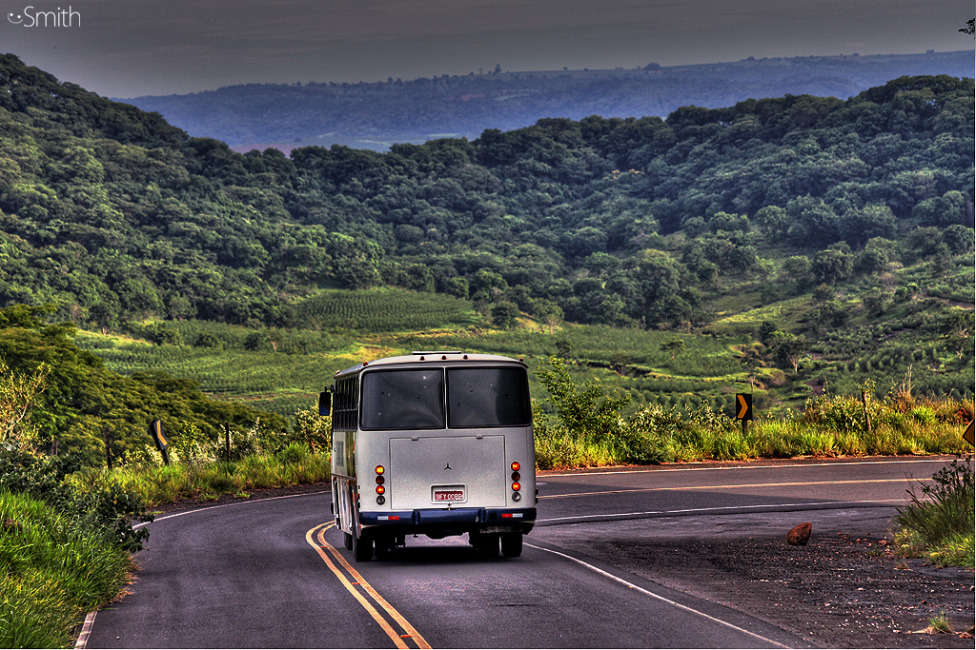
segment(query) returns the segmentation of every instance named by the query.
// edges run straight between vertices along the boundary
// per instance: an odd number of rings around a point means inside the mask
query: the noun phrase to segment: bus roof
[[[524,365],[523,361],[499,355],[468,353],[457,351],[419,351],[408,355],[382,358],[361,363],[335,373],[336,376],[359,372],[367,368],[373,368],[379,366],[392,366],[410,364],[423,364],[430,363],[434,364],[449,363],[456,364],[489,362],[498,363],[514,363]]]

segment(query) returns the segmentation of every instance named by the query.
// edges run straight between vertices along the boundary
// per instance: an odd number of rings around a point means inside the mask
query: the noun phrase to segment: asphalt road
[[[518,647],[805,647],[807,643],[771,625],[717,604],[668,589],[645,572],[626,570],[626,563],[602,561],[587,554],[589,540],[643,536],[744,534],[742,528],[786,531],[794,522],[828,517],[880,523],[908,499],[907,488],[945,464],[945,460],[922,459],[790,464],[754,464],[540,475],[539,525],[528,537],[520,559],[479,560],[464,538],[437,540],[413,537],[393,561],[355,564],[330,522],[328,493],[229,504],[161,516],[152,524],[148,547],[136,556],[141,568],[127,598],[97,613],[80,642],[90,648],[131,647],[257,648]]]

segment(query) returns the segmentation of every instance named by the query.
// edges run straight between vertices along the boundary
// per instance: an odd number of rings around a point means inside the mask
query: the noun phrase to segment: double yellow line
[[[345,587],[380,626],[399,649],[428,649],[432,648],[410,623],[391,605],[351,566],[337,549],[325,540],[325,531],[334,526],[334,522],[314,527],[306,533],[306,540],[316,551],[328,567]]]

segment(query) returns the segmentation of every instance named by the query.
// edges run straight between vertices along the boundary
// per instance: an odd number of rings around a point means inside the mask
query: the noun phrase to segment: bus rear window
[[[506,426],[524,426],[531,423],[531,407],[528,395],[527,376],[523,368],[453,368],[447,371],[449,424],[451,428],[497,427]]]
[[[418,429],[444,429],[443,388],[443,375],[441,369],[425,369],[421,370],[397,370],[368,372],[363,375],[361,398],[361,428],[377,430]]]

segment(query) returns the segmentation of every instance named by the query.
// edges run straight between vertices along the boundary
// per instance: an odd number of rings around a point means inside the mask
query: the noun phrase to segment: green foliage
[[[395,147],[383,154],[340,147],[296,149],[289,158],[274,150],[238,155],[216,140],[195,139],[125,105],[115,105],[25,66],[9,55],[0,60],[1,124],[9,134],[0,148],[5,190],[0,194],[0,305],[54,303],[61,318],[104,331],[124,329],[160,345],[181,343],[160,321],[198,319],[261,327],[342,328],[371,332],[473,324],[479,318],[445,297],[471,298],[483,311],[510,325],[511,306],[544,319],[558,313],[570,321],[612,325],[701,326],[710,319],[701,297],[723,283],[739,285],[775,269],[784,235],[806,256],[814,254],[813,276],[834,285],[883,270],[887,263],[876,255],[855,266],[853,251],[876,239],[898,240],[908,261],[929,263],[944,275],[958,266],[951,258],[972,242],[963,214],[970,201],[972,82],[944,77],[903,78],[844,102],[803,96],[744,101],[730,108],[678,110],[667,118],[549,120],[510,133],[488,130],[478,140],[442,140]],[[341,311],[325,288],[363,289],[402,287],[424,295],[401,310]],[[218,341],[202,333],[182,342],[211,347]],[[275,343],[255,338],[249,344],[258,348]],[[794,277],[798,290],[807,278]]]
[[[477,349],[524,357],[565,356],[583,382],[598,377],[608,392],[627,391],[634,411],[654,406],[690,412],[702,401],[721,411],[732,388],[754,380],[767,404],[801,406],[810,396],[854,394],[865,379],[875,379],[882,394],[910,375],[915,394],[968,400],[973,392],[971,203],[974,105],[972,80],[941,76],[900,78],[845,101],[794,94],[714,109],[682,108],[665,118],[547,119],[514,131],[487,130],[477,140],[446,139],[370,153],[339,146],[237,154],[218,140],[191,138],[155,115],[110,102],[3,55],[0,65],[0,295],[0,358],[8,367],[0,382],[6,395],[32,393],[33,408],[17,417],[17,445],[77,450],[89,465],[145,456],[147,422],[162,418],[177,451],[188,459],[214,456],[228,424],[243,450],[286,447],[288,418],[307,405],[333,371],[360,360],[412,348]],[[867,447],[908,448],[881,420]],[[762,322],[776,321],[777,345],[756,346]],[[619,428],[609,414],[594,430]],[[483,331],[489,317],[504,330]],[[102,333],[77,335],[77,325]],[[212,401],[204,392],[234,399]]]
[[[65,516],[73,519],[77,525],[104,536],[106,543],[127,550],[139,550],[149,534],[146,529],[135,530],[133,521],[152,521],[152,515],[146,512],[145,506],[137,497],[113,485],[106,486],[94,485],[81,488],[66,481],[67,474],[80,468],[76,458],[61,456],[41,456],[31,452],[0,451],[0,491],[24,494],[47,503]]]
[[[146,429],[153,420],[162,419],[173,441],[179,445],[182,436],[202,435],[213,441],[225,423],[244,429],[260,421],[267,428],[283,429],[285,424],[282,418],[254,410],[242,404],[210,399],[201,392],[195,382],[176,378],[159,371],[135,372],[131,378],[120,376],[106,369],[101,358],[76,346],[71,340],[75,328],[69,324],[45,324],[40,318],[41,311],[13,307],[0,310],[0,350],[0,364],[9,369],[0,376],[0,399],[6,431],[16,419],[21,440],[29,430],[32,448],[52,449],[55,445],[74,452],[87,464],[107,463],[137,452],[151,442]],[[29,411],[29,422],[23,421]]]
[[[955,460],[935,473],[930,484],[920,483],[917,490],[909,490],[912,502],[908,507],[901,509],[895,519],[899,529],[896,533],[896,542],[903,553],[914,556],[925,555],[936,564],[966,566],[973,569],[976,501],[972,463],[968,458],[965,463]]]
[[[809,456],[831,457],[840,456],[958,453],[964,450],[959,427],[972,412],[972,401],[938,400],[918,400],[903,392],[885,398],[867,400],[872,427],[868,428],[864,402],[858,397],[839,397],[811,400],[801,415],[789,410],[782,414],[761,415],[744,430],[732,416],[703,398],[691,397],[675,403],[650,405],[630,415],[618,414],[615,434],[597,439],[583,435],[583,426],[593,426],[581,417],[575,429],[563,421],[559,427],[551,425],[541,407],[537,409],[537,458],[541,468],[586,466],[600,464],[637,464]],[[557,391],[565,402],[580,401],[565,373],[547,370],[560,385]]]
[[[106,539],[104,534],[85,525],[72,515],[60,512],[59,508],[33,497],[0,489],[0,584],[0,645],[10,648],[25,647],[69,647],[73,632],[87,613],[114,600],[124,588],[131,565],[128,553]]]
[[[629,396],[619,397],[606,394],[604,389],[594,381],[589,382],[580,390],[573,382],[562,359],[550,356],[547,367],[538,369],[536,374],[550,394],[551,405],[560,418],[562,425],[570,435],[587,443],[605,443],[619,436],[622,423],[620,411],[630,400]]]
[[[88,470],[75,476],[72,480],[81,485],[109,485],[133,494],[150,506],[172,503],[185,499],[216,499],[225,493],[246,498],[251,490],[324,482],[329,479],[329,455],[323,452],[313,453],[301,442],[290,442],[276,453],[252,454],[231,462],[219,461],[184,463],[165,465],[158,463],[133,463],[111,470]]]

